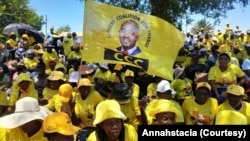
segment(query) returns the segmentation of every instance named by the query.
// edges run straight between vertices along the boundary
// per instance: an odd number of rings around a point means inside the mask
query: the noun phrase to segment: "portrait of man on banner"
[[[138,24],[133,20],[126,20],[121,24],[119,32],[119,39],[121,44],[122,45],[116,48],[116,49],[126,55],[130,55],[133,56],[139,54],[141,51],[140,47],[137,46],[136,43],[139,40],[140,36],[140,32],[139,34],[140,29]]]

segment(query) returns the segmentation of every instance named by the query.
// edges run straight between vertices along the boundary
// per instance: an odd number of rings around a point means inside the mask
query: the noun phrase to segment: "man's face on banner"
[[[125,49],[129,49],[135,46],[136,42],[137,40],[138,42],[139,36],[139,29],[135,24],[131,22],[126,22],[128,23],[123,24],[119,32],[119,38],[122,45]]]

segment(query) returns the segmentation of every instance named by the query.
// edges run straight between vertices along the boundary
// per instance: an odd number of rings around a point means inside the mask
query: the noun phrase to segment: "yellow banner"
[[[106,63],[120,63],[141,68],[149,74],[159,76],[169,80],[173,80],[173,65],[179,50],[184,45],[184,34],[180,32],[177,28],[164,20],[157,17],[121,8],[90,0],[87,0],[85,8],[84,29],[84,40],[83,38],[84,48],[82,52],[82,60],[95,63],[101,62]]]

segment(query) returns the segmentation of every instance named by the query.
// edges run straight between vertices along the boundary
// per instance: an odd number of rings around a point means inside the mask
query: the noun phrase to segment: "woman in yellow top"
[[[105,100],[97,105],[96,110],[96,117],[94,121],[94,125],[95,125],[97,129],[93,132],[91,133],[87,139],[87,141],[108,141],[110,140],[115,141],[119,140],[120,141],[137,141],[138,137],[137,132],[134,127],[128,124],[124,123],[124,120],[126,120],[126,116],[121,112],[120,106],[118,102],[114,100]]]
[[[234,84],[238,83],[238,84],[243,86],[246,83],[247,77],[243,71],[237,66],[233,64],[229,63],[230,62],[231,54],[229,51],[224,51],[220,53],[218,60],[219,64],[212,67],[211,68],[208,73],[208,79],[210,84],[212,88],[212,96],[217,98],[219,104],[225,101],[225,97],[222,96],[222,92],[226,91],[226,87],[231,84]]]
[[[57,94],[60,86],[65,83],[66,79],[64,78],[64,74],[62,72],[58,71],[52,71],[52,73],[48,76],[47,81],[47,83],[44,89],[43,90],[43,94],[42,92],[43,97],[43,101],[47,103],[53,96]]]
[[[241,113],[237,111],[231,110],[222,110],[217,113],[215,121],[215,125],[247,125],[247,120],[246,116]]]
[[[137,129],[138,125],[140,125],[142,121],[141,110],[139,106],[139,102],[137,97],[132,96],[132,91],[130,87],[125,83],[118,83],[113,86],[111,94],[111,98],[116,100],[120,104],[121,110],[127,117],[126,123],[128,123],[132,125]]]
[[[227,97],[227,101],[226,101],[220,105],[218,111],[229,110],[237,111],[241,113],[246,116],[247,120],[247,123],[249,126],[250,122],[250,103],[243,101],[243,100],[247,98],[247,96],[243,87],[235,84],[233,84],[228,86],[226,91],[223,94],[224,97]]]
[[[185,124],[188,125],[212,125],[214,124],[214,120],[216,116],[218,109],[218,103],[216,99],[211,97],[210,98],[211,86],[206,82],[199,82],[196,87],[195,96],[195,97],[186,98],[183,103],[182,106],[182,108],[185,120]]]
[[[11,94],[10,95],[8,106],[8,111],[11,112],[13,111],[17,100],[22,98],[25,97],[32,97],[38,99],[38,93],[34,86],[34,83],[29,73],[20,73],[18,76],[17,80],[13,83],[12,90]]]
[[[37,63],[38,65],[39,61],[36,57],[36,55],[37,55],[35,50],[33,49],[28,49],[25,53],[26,56],[24,60],[24,63],[28,71],[32,72],[36,69]]]
[[[83,78],[79,80],[77,88],[78,88],[75,97],[75,105],[72,116],[72,120],[74,124],[74,125],[78,125],[81,127],[93,127],[93,123],[95,116],[95,111],[96,105],[102,101],[103,101],[103,99],[101,95],[97,91],[92,88],[94,86],[90,81],[88,78]]]

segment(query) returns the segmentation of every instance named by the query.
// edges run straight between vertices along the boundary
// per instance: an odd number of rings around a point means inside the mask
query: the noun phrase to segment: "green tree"
[[[209,31],[213,30],[213,28],[212,24],[205,19],[203,19],[201,20],[196,22],[192,28],[191,29],[191,33],[196,34],[197,34],[201,31],[199,30],[203,28],[205,33],[209,32]]]
[[[180,28],[181,25],[185,24],[186,21],[181,20],[183,19],[187,19],[187,16],[191,16],[193,14],[201,14],[207,18],[211,18],[215,20],[214,21],[218,23],[222,17],[226,17],[227,11],[231,10],[235,8],[235,4],[239,4],[243,6],[244,7],[249,4],[248,0],[201,0],[203,1],[197,0],[95,0],[98,1],[103,2],[112,5],[125,8],[156,16],[166,20],[167,21]],[[84,0],[78,0],[81,1],[86,1]]]
[[[68,25],[64,25],[60,27],[56,30],[60,33],[65,32],[71,32],[71,27]]]
[[[0,20],[1,18],[0,25],[0,31],[3,31],[3,28],[8,25],[8,24],[18,22],[22,22],[30,25],[35,28],[33,29],[40,30],[41,30],[43,24],[43,16],[41,16],[37,15],[35,9],[31,9],[28,4],[29,4],[29,0],[1,0],[0,3]]]

